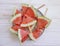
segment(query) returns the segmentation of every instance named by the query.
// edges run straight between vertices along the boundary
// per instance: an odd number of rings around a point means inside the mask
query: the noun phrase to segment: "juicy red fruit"
[[[31,9],[33,8],[28,7],[28,9],[26,13],[27,14],[31,17],[34,18],[35,16],[35,14],[33,10]]]
[[[37,25],[38,28],[41,29],[45,28],[45,27],[48,23],[48,21],[40,18],[38,18]]]
[[[20,32],[19,36],[20,34],[22,39],[21,42],[23,42],[28,39],[28,36],[29,32],[25,30],[22,30],[21,28]]]
[[[41,30],[39,30],[35,29],[32,33],[33,33],[33,37],[36,39],[42,34]]]
[[[22,16],[17,17],[15,20],[14,19],[12,23],[15,24],[20,25],[22,21]]]
[[[13,25],[11,28],[15,31],[17,32],[20,27],[17,25]]]

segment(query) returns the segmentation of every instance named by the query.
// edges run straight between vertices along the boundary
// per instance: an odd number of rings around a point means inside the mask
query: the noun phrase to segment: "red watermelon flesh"
[[[42,33],[41,30],[39,30],[35,29],[32,33],[34,38],[36,39],[41,36]]]
[[[24,6],[22,6],[21,13],[24,14],[25,14],[28,9],[28,7]]]
[[[23,41],[27,40],[29,32],[28,32],[25,30],[20,29],[20,32],[18,32],[19,34],[18,35],[22,36],[18,38],[22,38],[21,41],[21,42],[25,42]]]
[[[33,18],[35,17],[34,11],[33,11],[31,7],[22,6],[22,12]]]
[[[22,16],[17,17],[16,19],[14,19],[12,23],[15,24],[16,24],[20,25],[22,21]]]
[[[21,27],[18,25],[13,25],[11,28],[15,31],[16,31],[17,33],[18,29],[26,30],[28,33],[28,31],[27,27]]]
[[[26,24],[31,22],[35,20],[34,19],[30,17],[26,14],[23,16],[23,20],[22,24]]]
[[[48,23],[48,21],[40,18],[38,18],[37,25],[38,28],[41,29],[45,28],[45,27]]]
[[[14,24],[11,28],[15,31],[17,32],[20,27],[21,26],[15,25]]]
[[[27,14],[31,17],[34,18],[35,16],[34,12],[31,7],[28,7],[28,9],[26,13]]]

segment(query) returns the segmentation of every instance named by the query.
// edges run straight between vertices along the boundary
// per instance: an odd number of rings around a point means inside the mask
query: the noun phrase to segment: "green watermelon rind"
[[[18,29],[18,33],[17,31],[18,37],[20,44],[22,44],[21,40],[22,40],[20,33],[20,29]]]
[[[21,16],[21,14],[19,14],[15,15],[13,18],[12,16],[11,22],[13,22],[16,18]]]
[[[36,40],[33,36],[32,32],[30,33],[29,34],[29,38],[34,41],[36,41]]]
[[[45,26],[46,28],[50,25],[51,21],[50,19],[44,16],[44,18],[46,18],[48,22],[49,23]]]
[[[19,14],[16,15],[9,21],[13,22],[14,20],[15,19],[21,15]],[[10,31],[13,33],[17,34],[17,33],[14,29],[10,28]]]
[[[21,27],[28,27],[36,23],[38,21],[35,20],[26,24],[21,24]]]
[[[34,23],[30,29],[31,31],[36,27],[37,21],[35,24]]]
[[[17,31],[13,30],[15,29],[10,28],[10,32],[15,33],[13,34],[17,34]]]
[[[32,34],[34,27],[35,29],[36,24],[37,23],[35,23],[32,28],[30,28],[28,29],[32,31],[29,33],[29,38],[34,41],[36,40],[33,36],[33,34]]]
[[[33,37],[32,33],[30,33],[29,36],[30,39],[34,41],[36,41],[36,38]],[[40,36],[43,34],[44,30],[41,29],[41,35]]]

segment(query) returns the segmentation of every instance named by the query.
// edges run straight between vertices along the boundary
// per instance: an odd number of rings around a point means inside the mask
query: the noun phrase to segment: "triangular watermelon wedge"
[[[43,30],[41,29],[39,30],[35,29],[32,33],[34,38],[36,39],[40,37],[43,32]],[[32,40],[33,40],[33,39],[32,38]]]
[[[18,37],[21,43],[28,39],[28,35],[30,33],[25,30],[19,29],[18,29]]]
[[[29,34],[30,39],[34,41],[41,36],[41,34],[45,31],[43,29],[37,30],[39,29],[35,29],[30,33]]]
[[[34,41],[41,36],[41,35],[44,31],[44,29],[38,29],[38,26],[37,28],[33,28],[35,29],[31,32],[29,34],[30,39]]]
[[[11,21],[13,24],[17,24],[20,25],[22,21],[22,17],[21,13],[17,14],[11,19]]]
[[[30,7],[28,7],[26,14],[28,14],[30,17],[35,18],[35,14],[32,8]]]
[[[26,14],[31,17],[34,18],[35,16],[35,14],[32,8],[32,4],[31,6],[27,4],[22,4],[22,11],[26,13],[24,14]]]
[[[40,19],[41,19],[45,21],[46,23],[45,28],[47,28],[51,21],[50,19],[44,16],[40,16],[40,17],[37,18]]]
[[[21,27],[17,25],[13,25],[10,29],[11,32],[17,34],[18,30],[18,29]]]
[[[47,19],[43,17],[39,17],[37,21],[37,23],[33,31],[31,31],[33,32],[29,34],[30,38],[33,40],[37,39],[40,35],[41,37],[41,35],[46,27],[46,26],[49,22],[50,21],[46,20]],[[31,29],[30,28],[30,30],[31,30]]]
[[[21,11],[22,14],[25,14],[28,9],[28,7],[26,6],[22,6]]]

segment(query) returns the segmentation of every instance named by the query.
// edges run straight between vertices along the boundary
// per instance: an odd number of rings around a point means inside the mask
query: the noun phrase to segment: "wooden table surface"
[[[48,7],[48,11],[46,16],[52,20],[51,24],[50,25],[45,31],[41,37],[39,38],[34,42],[28,40],[22,44],[24,45],[22,46],[50,46],[48,45],[55,46],[60,46],[60,0],[0,0],[0,46],[20,46],[17,36],[11,33],[9,29],[11,25],[10,26],[10,21],[12,13],[13,13],[13,9],[16,7],[19,7],[20,3],[26,3],[31,4],[35,6],[37,8],[42,4],[46,4],[45,8],[39,9],[43,12],[44,12],[46,7]]]

